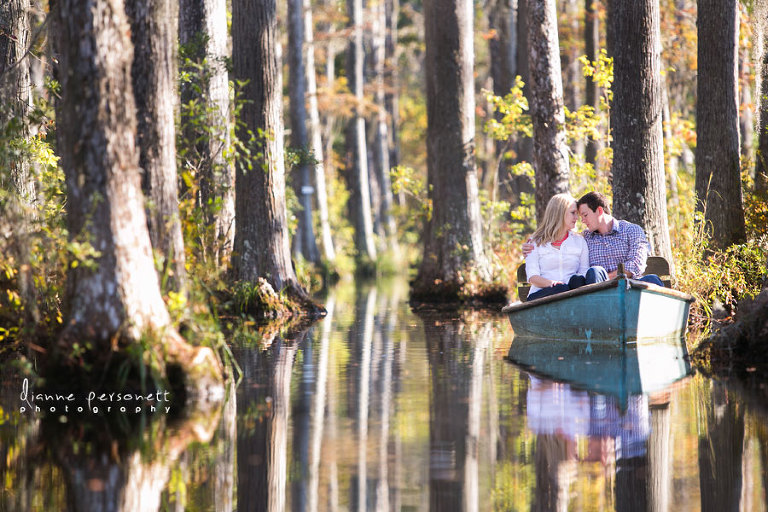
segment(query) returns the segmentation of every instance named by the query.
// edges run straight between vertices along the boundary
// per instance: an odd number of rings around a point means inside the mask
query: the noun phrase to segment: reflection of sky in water
[[[530,384],[526,396],[526,412],[528,428],[537,434],[554,434],[573,439],[579,436],[594,438],[614,438],[616,442],[616,452],[617,458],[639,457],[645,455],[647,439],[650,433],[650,420],[647,395],[633,395],[629,397],[626,411],[621,411],[618,399],[611,395],[602,395],[574,389],[569,384],[552,381],[529,375]]]

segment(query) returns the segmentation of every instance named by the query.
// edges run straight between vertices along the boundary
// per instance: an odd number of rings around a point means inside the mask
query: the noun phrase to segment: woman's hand
[[[528,280],[531,284],[539,288],[546,288],[555,286],[559,284],[565,284],[560,281],[557,281],[541,277],[542,276],[533,276]]]

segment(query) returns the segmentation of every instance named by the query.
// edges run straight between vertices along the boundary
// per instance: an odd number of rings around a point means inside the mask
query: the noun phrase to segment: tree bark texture
[[[364,84],[363,11],[362,0],[347,0],[347,5],[351,35],[347,51],[347,77],[349,88],[355,98],[356,103],[353,116],[349,122],[346,131],[347,161],[347,171],[350,190],[350,211],[355,234],[354,239],[357,260],[367,260],[371,262],[376,261],[376,252],[373,233],[373,221],[371,209],[365,121],[363,116]]]
[[[57,120],[58,146],[67,186],[67,224],[72,242],[89,243],[100,254],[89,264],[83,261],[68,270],[67,293],[69,312],[64,336],[79,341],[88,339],[107,344],[117,332],[136,339],[147,329],[162,329],[170,323],[169,316],[161,296],[152,256],[140,180],[139,153],[136,147],[136,117],[131,76],[132,48],[129,25],[122,0],[61,0],[57,6],[61,95]]]
[[[186,278],[184,246],[179,215],[176,155],[175,111],[178,104],[177,85],[177,51],[178,13],[174,2],[170,0],[125,0],[127,13],[131,24],[131,34],[134,50],[132,70],[132,80],[137,112],[137,143],[140,151],[139,165],[143,172],[143,190],[149,201],[149,233],[153,248],[163,259],[163,272],[167,274],[170,287],[175,292],[184,291]]]
[[[598,15],[595,9],[595,4],[598,0],[585,0],[585,16],[584,29],[585,51],[586,58],[591,62],[596,61],[598,56],[599,40],[599,26]],[[593,107],[596,111],[598,107],[598,99],[597,86],[591,77],[585,77],[585,104]],[[585,162],[595,165],[597,161],[598,143],[592,139],[588,139],[585,151]]]
[[[400,164],[399,141],[400,118],[399,113],[399,52],[397,43],[398,37],[399,0],[385,0],[386,31],[385,54],[385,68],[384,72],[387,89],[385,101],[389,123],[389,133],[390,167],[396,167]],[[398,204],[404,205],[404,192],[402,197],[398,197]]]
[[[248,129],[257,136],[250,170],[247,163],[239,163],[236,175],[236,210],[237,218],[233,264],[235,279],[256,283],[259,277],[264,277],[277,292],[286,288],[302,297],[306,294],[297,283],[291,260],[286,214],[282,108],[282,84],[277,36],[276,1],[252,2],[248,0],[234,0],[233,5],[233,57],[235,78],[247,82],[243,90],[244,98],[249,101],[242,108],[243,127],[239,129],[240,140],[248,140]]]
[[[321,126],[318,107],[317,88],[317,81],[315,65],[315,51],[312,9],[310,0],[303,0],[304,16],[303,20],[306,44],[305,69],[307,89],[308,121],[308,136],[310,141],[312,153],[316,161],[314,165],[314,182],[319,220],[323,254],[326,261],[333,261],[335,257],[335,249],[331,231],[327,198],[327,191],[323,149],[321,133]]]
[[[759,47],[760,56],[760,69],[758,74],[759,88],[756,95],[759,99],[758,110],[758,145],[756,153],[755,172],[755,192],[762,197],[768,197],[768,38],[765,33],[765,25],[768,20],[768,8],[764,7],[760,10],[760,16],[764,19],[757,31],[758,36],[757,40],[761,43]]]
[[[738,94],[738,37],[739,27],[738,2],[734,0],[699,0],[697,24],[698,38],[698,68],[696,122],[697,127],[696,168],[696,191],[699,209],[704,211],[707,228],[711,234],[714,248],[724,248],[746,239],[741,187]]]
[[[489,279],[489,266],[484,252],[475,157],[475,125],[473,24],[472,3],[468,0],[451,0],[447,2],[427,0],[424,5],[426,53],[427,131],[427,156],[429,195],[432,205],[432,213],[425,230],[423,257],[414,286],[414,296],[428,296],[444,287],[448,290],[461,288],[465,283],[463,272],[470,265],[481,279]]]
[[[529,30],[528,7],[530,0],[517,0],[517,33],[516,37],[517,43],[516,65],[517,73],[521,78],[524,83],[523,89],[523,93],[529,104],[532,105],[531,94],[531,80],[529,60],[530,55],[528,38]],[[533,162],[533,140],[527,137],[522,137],[518,139],[516,150],[518,161],[523,162]]]
[[[289,86],[291,129],[291,142],[295,149],[305,151],[309,150],[309,139],[307,127],[305,49],[305,29],[303,11],[303,0],[288,0],[288,16],[290,87]],[[299,221],[293,243],[295,253],[300,254],[308,261],[319,264],[319,254],[313,228],[312,199],[314,192],[311,182],[310,163],[303,157],[294,170],[293,182],[296,195],[300,202],[302,209],[299,213]]]
[[[373,74],[374,96],[374,102],[376,106],[376,114],[372,124],[374,128],[373,138],[374,142],[373,155],[374,169],[381,199],[377,215],[381,221],[383,236],[380,244],[384,250],[392,250],[396,255],[399,251],[395,219],[392,213],[393,198],[390,174],[391,165],[390,158],[390,139],[389,130],[390,126],[387,113],[385,73],[386,61],[386,34],[387,22],[385,5],[382,1],[371,5],[371,45],[370,58]]]
[[[613,25],[614,41],[614,97],[610,115],[614,154],[612,176],[614,216],[639,225],[645,230],[651,247],[651,252],[672,261],[667,215],[662,128],[662,95],[660,69],[660,24],[658,0],[640,0],[635,2],[611,2],[609,25]]]
[[[541,220],[548,202],[552,196],[559,193],[568,192],[570,171],[565,129],[565,120],[557,27],[557,15],[554,0],[527,0],[529,68],[531,83],[531,113],[533,128],[533,162],[535,170],[536,192],[536,218]]]
[[[200,200],[204,208],[207,224],[212,227],[217,253],[215,257],[224,262],[229,258],[234,244],[235,224],[234,174],[232,164],[224,156],[224,151],[230,144],[231,112],[229,90],[229,79],[226,63],[229,56],[227,26],[227,0],[179,0],[179,43],[190,47],[200,43],[200,53],[192,57],[199,63],[205,61],[204,72],[200,85],[202,89],[198,92],[187,86],[181,89],[181,101],[186,104],[195,100],[205,102],[207,134],[189,133],[189,138],[199,138],[198,151],[201,158]]]
[[[9,122],[16,117],[20,121],[21,131],[17,136],[24,137],[28,135],[26,119],[31,99],[29,59],[24,56],[31,43],[29,20],[30,0],[3,0],[0,10],[0,130],[4,131]],[[35,191],[34,182],[31,178],[29,163],[22,158],[9,163],[11,186],[24,203],[32,203],[35,199]]]

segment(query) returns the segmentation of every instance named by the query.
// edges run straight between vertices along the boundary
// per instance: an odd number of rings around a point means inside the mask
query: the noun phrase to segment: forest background
[[[644,225],[655,250],[673,263],[677,288],[695,295],[691,326],[706,333],[714,321],[727,324],[741,308],[757,320],[735,337],[758,340],[768,324],[767,294],[747,308],[738,307],[761,294],[766,266],[768,180],[761,156],[768,148],[766,5],[760,1],[644,0],[628,8],[595,0],[490,0],[486,2],[327,1],[249,2],[100,0],[109,21],[102,26],[75,21],[86,2],[62,0],[54,8],[42,1],[11,0],[0,7],[0,168],[2,172],[0,263],[0,342],[5,349],[46,352],[56,345],[76,367],[97,362],[86,354],[117,335],[140,340],[142,328],[169,327],[185,339],[226,353],[224,334],[249,337],[253,318],[322,313],[315,300],[334,279],[368,278],[411,269],[412,299],[434,301],[436,296],[470,304],[514,298],[514,271],[521,260],[520,247],[551,194],[566,190],[577,196],[594,188],[614,196],[615,215]],[[102,326],[108,301],[88,284],[122,254],[100,242],[120,238],[111,222],[100,235],[98,223],[118,209],[109,188],[98,189],[100,172],[119,167],[125,154],[145,193],[144,222],[130,224],[138,234],[146,224],[159,285],[127,284],[112,274],[99,281],[142,293],[121,292],[115,322]],[[94,128],[120,137],[120,126],[135,127],[134,138],[110,161],[108,145],[88,149],[100,158],[91,175],[78,171],[79,147]],[[103,102],[125,105],[127,124],[99,124],[109,109],[76,88],[91,83],[119,85]],[[94,45],[94,58],[78,53],[78,41],[101,36],[129,23],[128,37]],[[99,53],[119,55],[131,79],[100,65]],[[448,55],[467,82],[440,75]],[[641,67],[635,47],[661,57]],[[81,62],[94,63],[77,81],[71,77]],[[156,288],[163,302],[147,300],[147,290]],[[465,225],[446,220],[456,209]],[[93,125],[83,121],[82,112],[91,109]],[[99,216],[105,202],[114,208]]]

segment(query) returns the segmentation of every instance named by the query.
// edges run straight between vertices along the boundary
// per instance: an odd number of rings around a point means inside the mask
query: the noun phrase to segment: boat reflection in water
[[[536,435],[535,463],[536,483],[534,510],[568,510],[570,483],[574,480],[579,462],[600,461],[604,467],[613,469],[615,510],[667,510],[670,501],[671,481],[669,470],[670,453],[669,386],[691,374],[684,339],[654,339],[616,345],[600,344],[594,347],[583,343],[545,341],[515,337],[507,357],[530,372],[526,404],[527,427]]]
[[[692,373],[684,338],[641,338],[634,342],[596,343],[580,340],[547,340],[535,338],[515,337],[508,352],[508,359],[516,364],[543,376],[568,382],[576,387],[617,397],[621,406],[625,406],[629,396],[636,394],[649,393],[661,390]]]

